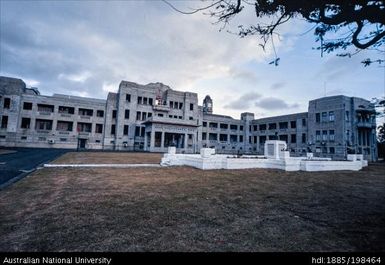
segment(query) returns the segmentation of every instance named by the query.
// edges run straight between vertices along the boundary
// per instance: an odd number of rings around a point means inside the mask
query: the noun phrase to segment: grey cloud
[[[258,107],[268,110],[281,110],[291,108],[298,108],[299,106],[300,105],[296,103],[294,104],[289,104],[282,100],[282,99],[271,97],[266,97],[268,98],[264,98],[255,103],[255,106]]]
[[[261,95],[260,94],[251,92],[252,93],[246,93],[236,100],[235,100],[224,106],[224,108],[238,110],[244,110],[250,108],[253,102],[261,97]]]
[[[235,69],[231,69],[230,72],[231,77],[235,79],[244,80],[252,83],[256,83],[259,81],[255,73],[251,71],[245,70],[241,69],[243,70]]]
[[[285,86],[286,84],[286,82],[276,82],[278,83],[273,83],[270,87],[270,89],[275,90],[277,90]]]

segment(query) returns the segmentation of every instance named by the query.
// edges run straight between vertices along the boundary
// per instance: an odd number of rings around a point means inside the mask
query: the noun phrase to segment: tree
[[[290,20],[295,19],[303,19],[310,23],[315,24],[313,28],[316,39],[320,44],[317,49],[327,53],[338,51],[343,52],[336,54],[340,56],[351,56],[365,49],[376,49],[383,53],[380,49],[385,43],[385,6],[384,1],[374,0],[375,1],[357,0],[214,0],[202,7],[189,12],[184,12],[177,9],[167,1],[163,0],[174,9],[185,14],[191,14],[204,11],[209,15],[217,19],[216,23],[222,23],[222,30],[230,23],[232,19],[247,8],[254,8],[256,17],[259,18],[268,18],[270,23],[264,23],[256,21],[255,25],[247,26],[239,25],[239,37],[245,37],[249,35],[256,35],[260,37],[262,41],[261,47],[265,49],[267,43],[271,41],[274,47],[273,39],[274,34],[279,36],[279,28]],[[381,63],[385,61],[381,59],[372,60],[368,58],[362,62],[366,67],[374,62]],[[278,57],[274,64],[278,64]]]

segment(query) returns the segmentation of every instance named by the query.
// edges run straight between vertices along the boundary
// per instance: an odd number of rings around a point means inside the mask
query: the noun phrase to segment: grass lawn
[[[188,167],[114,169],[66,169],[44,168],[0,192],[0,251],[385,251],[385,164],[375,164],[358,172],[289,172],[261,169],[204,171]]]
[[[95,163],[102,164],[141,164],[154,163],[159,164],[161,160],[163,154],[157,153],[141,153],[119,152],[69,152],[50,163],[55,164],[91,164]]]

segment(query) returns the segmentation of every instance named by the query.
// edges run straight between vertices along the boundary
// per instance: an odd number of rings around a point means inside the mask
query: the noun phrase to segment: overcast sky
[[[58,93],[106,99],[108,91],[116,92],[121,79],[142,84],[161,82],[176,90],[198,92],[200,105],[205,95],[210,95],[214,103],[214,112],[239,118],[242,111],[254,112],[257,118],[306,111],[309,100],[324,96],[341,94],[369,98],[384,96],[385,68],[374,65],[366,68],[359,62],[369,57],[378,58],[379,54],[363,52],[351,58],[343,58],[330,54],[320,56],[312,31],[304,35],[313,25],[298,21],[286,25],[281,30],[281,39],[275,41],[276,51],[281,59],[278,67],[268,63],[275,58],[270,47],[264,53],[258,45],[259,41],[255,36],[242,39],[225,31],[235,31],[239,23],[252,24],[255,19],[253,12],[245,12],[225,30],[220,31],[220,25],[214,25],[215,20],[202,14],[184,15],[174,11],[162,1],[12,1],[0,0],[0,75],[22,78],[30,86],[38,87],[43,95]],[[197,1],[171,1],[177,8],[184,10],[202,5]]]

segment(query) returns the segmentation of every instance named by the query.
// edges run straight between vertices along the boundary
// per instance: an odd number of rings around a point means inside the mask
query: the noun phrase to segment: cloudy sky
[[[377,66],[363,67],[360,61],[369,57],[379,57],[375,52],[363,52],[351,58],[343,58],[330,54],[320,56],[312,31],[304,35],[312,26],[303,22],[295,21],[285,25],[280,31],[281,39],[275,41],[275,48],[281,60],[278,67],[268,63],[275,58],[270,46],[265,52],[258,47],[259,41],[257,37],[240,38],[234,34],[226,33],[227,30],[235,32],[239,22],[250,26],[255,20],[254,13],[246,11],[225,30],[220,31],[220,25],[214,25],[215,20],[202,14],[184,15],[174,11],[162,1],[14,1],[0,0],[0,75],[22,78],[30,86],[38,87],[43,95],[58,93],[106,99],[108,91],[116,92],[121,79],[142,84],[161,82],[176,90],[198,92],[200,103],[208,93],[214,100],[214,112],[239,118],[242,111],[254,112],[257,117],[261,117],[307,111],[307,101],[326,95],[342,94],[370,99],[384,96],[385,68]],[[203,5],[200,1],[169,1],[183,11]]]

